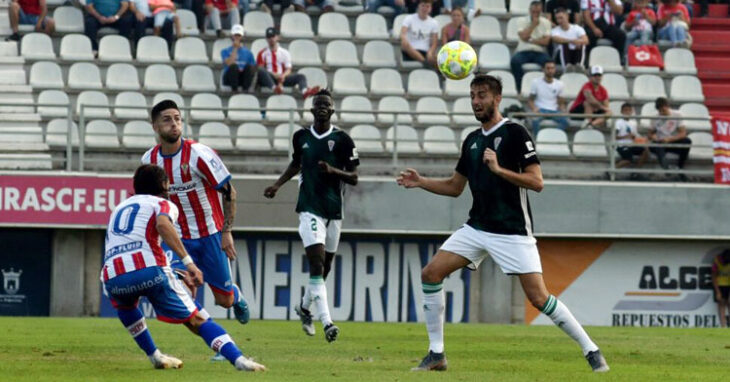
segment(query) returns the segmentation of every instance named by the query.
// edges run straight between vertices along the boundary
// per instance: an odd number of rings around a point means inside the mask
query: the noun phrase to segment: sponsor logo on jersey
[[[196,183],[195,181],[192,181],[181,184],[173,184],[169,185],[169,192],[176,193],[184,193],[195,189],[196,187]]]
[[[117,255],[123,253],[142,248],[143,243],[140,241],[136,241],[127,243],[115,246],[106,251],[105,256],[105,261],[112,257]]]
[[[328,140],[327,144],[328,144],[329,151],[332,151],[335,145],[335,141],[331,140]]]
[[[524,155],[524,158],[527,159],[531,157],[536,155],[536,152],[532,151]]]
[[[496,137],[494,141],[494,147],[495,151],[497,150],[502,140],[502,137]]]
[[[351,161],[356,160],[359,158],[359,155],[356,148],[353,148],[352,152],[352,156],[350,158]]]
[[[308,142],[307,144],[306,142],[302,145],[302,149],[304,149],[309,148]]]
[[[477,144],[475,141],[470,148],[472,150],[478,149]]]
[[[216,170],[220,170],[222,166],[220,161],[217,158],[213,157],[215,158],[211,158],[209,162],[210,162],[211,166]]]

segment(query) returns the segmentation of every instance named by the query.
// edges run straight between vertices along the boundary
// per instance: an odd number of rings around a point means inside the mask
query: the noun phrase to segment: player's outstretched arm
[[[183,245],[170,219],[163,217],[158,217],[156,220],[156,228],[162,239],[180,258],[187,269],[190,277],[195,287],[203,286],[203,277],[202,273],[195,264]]]
[[[264,192],[264,196],[269,199],[274,198],[278,190],[281,186],[287,182],[300,171],[300,166],[293,163],[295,162],[291,162],[285,171],[280,177],[273,185],[266,188]]]
[[[400,173],[396,180],[399,185],[408,188],[412,188],[419,187],[427,191],[440,195],[458,197],[463,191],[467,182],[467,178],[455,171],[450,178],[432,178],[422,177],[415,169],[409,168]]]

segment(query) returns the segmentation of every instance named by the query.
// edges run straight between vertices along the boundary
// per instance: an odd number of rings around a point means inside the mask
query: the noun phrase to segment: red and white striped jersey
[[[141,159],[143,164],[156,164],[164,169],[169,179],[169,199],[180,209],[180,214],[176,228],[183,239],[196,239],[213,235],[222,229],[224,219],[220,194],[217,190],[225,185],[230,179],[230,173],[214,150],[193,140],[183,139],[181,146],[177,153],[169,156],[162,155],[159,144],[146,152]]]
[[[117,206],[111,215],[106,233],[104,263],[101,274],[101,278],[104,282],[119,275],[148,267],[157,266],[165,267],[169,265],[168,259],[164,253],[160,244],[160,238],[156,226],[157,218],[170,219],[174,223],[178,217],[178,208],[167,200],[151,195],[136,195],[129,198]]]
[[[262,66],[269,72],[280,74],[292,67],[291,58],[289,52],[277,45],[277,49],[273,52],[268,46],[260,51],[257,56],[257,65]]]

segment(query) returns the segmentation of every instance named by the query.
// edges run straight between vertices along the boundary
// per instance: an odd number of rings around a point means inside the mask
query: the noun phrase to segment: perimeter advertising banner
[[[37,229],[9,229],[0,231],[0,316],[49,316],[51,265],[51,249],[52,231]]]
[[[644,241],[556,240],[544,239],[538,241],[548,289],[569,307],[579,322],[586,325],[617,326],[710,327],[719,326],[711,278],[711,268],[714,257],[726,247],[710,242]],[[551,321],[526,303],[525,323],[541,325],[553,325]]]
[[[726,184],[730,184],[730,120],[721,118],[713,118],[712,122],[713,128],[713,160],[715,168],[715,183]]]

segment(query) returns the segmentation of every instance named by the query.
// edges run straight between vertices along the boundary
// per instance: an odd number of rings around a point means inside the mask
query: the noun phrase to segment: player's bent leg
[[[222,355],[237,369],[243,371],[266,371],[265,366],[256,362],[249,358],[245,357],[232,339],[225,330],[211,319],[199,312],[190,318],[185,324],[192,332],[198,334],[212,350]]]
[[[323,278],[326,280],[331,270],[335,254],[334,252],[329,252],[325,251],[325,257],[323,265]]]

